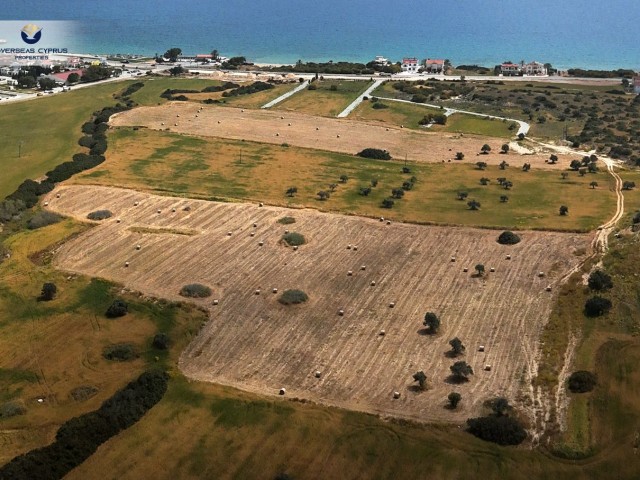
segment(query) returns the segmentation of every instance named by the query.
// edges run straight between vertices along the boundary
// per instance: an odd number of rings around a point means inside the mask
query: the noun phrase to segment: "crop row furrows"
[[[211,307],[211,320],[181,357],[181,366],[192,376],[274,393],[282,385],[297,394],[350,404],[359,402],[367,408],[439,416],[432,404],[441,403],[452,388],[460,389],[472,408],[490,393],[518,391],[518,376],[537,347],[537,336],[550,308],[544,285],[557,275],[540,280],[535,272],[544,270],[578,244],[568,236],[527,232],[522,243],[508,248],[495,244],[495,232],[423,227],[398,224],[388,225],[375,221],[275,208],[188,201],[193,210],[169,217],[164,227],[202,231],[196,236],[135,233],[127,229],[134,225],[156,226],[153,211],[179,205],[182,200],[145,195],[139,200],[149,211],[135,208],[127,195],[115,196],[111,206],[122,213],[122,225],[109,220],[65,246],[59,262],[72,269],[125,282],[131,287],[175,298],[181,285],[197,281],[210,285],[221,304]],[[458,335],[468,347],[464,358],[477,372],[469,384],[455,388],[443,382],[454,359],[445,357],[449,339]],[[432,389],[420,395],[406,394],[397,402],[391,399],[392,390],[406,391],[416,370],[426,371]],[[284,307],[270,289],[301,288],[311,296],[306,305]],[[435,311],[442,317],[442,332],[435,336],[419,335],[425,311]],[[278,243],[285,229],[302,232],[309,241],[296,252]],[[86,191],[78,197],[81,208],[105,208]],[[475,263],[497,268],[483,279],[471,277]],[[286,214],[297,217],[297,224],[285,226],[274,222]],[[481,370],[485,362],[493,366],[489,373]],[[562,263],[563,268],[576,262],[570,257]],[[312,373],[316,368],[323,373],[318,380]],[[479,344],[487,346],[484,353],[477,350]],[[349,244],[358,245],[358,250],[345,248]],[[76,213],[70,199],[69,212]]]

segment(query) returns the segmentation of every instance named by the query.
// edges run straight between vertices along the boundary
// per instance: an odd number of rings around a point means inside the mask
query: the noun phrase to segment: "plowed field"
[[[187,376],[275,396],[285,386],[287,397],[298,397],[337,406],[422,420],[460,421],[478,412],[487,398],[502,394],[521,407],[531,400],[530,376],[535,375],[539,335],[550,311],[554,293],[545,291],[581,260],[576,253],[586,249],[590,236],[539,232],[521,232],[522,242],[512,247],[495,243],[499,231],[419,226],[299,210],[244,204],[227,204],[159,196],[110,187],[68,186],[59,188],[45,197],[51,210],[83,219],[93,210],[110,209],[114,216],[61,247],[54,262],[65,270],[111,279],[148,294],[175,299],[182,285],[198,281],[213,288],[212,297],[198,301],[210,309],[210,320],[181,356],[180,366]],[[463,357],[476,371],[465,384],[449,384],[448,341],[457,335],[467,347]],[[292,287],[307,292],[310,300],[303,305],[283,306],[276,300],[281,292]],[[438,335],[425,335],[421,321],[428,310],[437,313],[443,322]],[[296,251],[280,242],[285,229],[302,233],[308,241]],[[418,369],[427,373],[428,390],[414,392],[412,376]],[[463,397],[457,412],[444,409],[450,391],[459,391]],[[472,276],[475,264],[484,263],[487,273],[482,279]],[[276,221],[285,215],[294,216],[297,223],[283,226]],[[401,392],[400,399],[393,399],[393,391]]]

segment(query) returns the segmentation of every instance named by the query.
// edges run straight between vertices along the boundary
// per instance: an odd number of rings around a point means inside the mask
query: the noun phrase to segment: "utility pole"
[[[18,158],[21,158],[21,152],[22,146],[24,142],[25,141],[20,140],[18,143]]]

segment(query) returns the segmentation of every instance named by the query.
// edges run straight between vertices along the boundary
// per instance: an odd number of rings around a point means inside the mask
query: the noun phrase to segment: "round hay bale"
[[[381,330],[380,330],[379,334],[380,336],[384,336],[386,335],[386,331],[383,329]]]
[[[291,126],[291,123],[288,123],[288,126]]]
[[[280,119],[284,119],[284,116],[281,116]]]
[[[456,261],[456,257],[454,256],[452,256],[450,260],[452,261],[450,262],[454,262]]]
[[[283,395],[282,396],[286,394],[286,389],[284,388],[280,388],[279,393],[279,395]]]
[[[127,260],[125,263],[125,267],[129,267],[129,263],[130,264]]]
[[[511,260],[511,255],[507,255],[506,258],[507,260]]]
[[[121,219],[117,218],[119,219],[116,219],[117,224],[118,223],[121,223]]]
[[[479,352],[483,352],[485,351],[485,347],[484,345],[480,345],[478,350]]]
[[[400,392],[396,391],[394,391],[393,396],[394,399],[399,399],[400,397]]]
[[[260,295],[260,291],[261,293],[260,289],[256,289],[255,291],[255,295]]]
[[[276,133],[275,136],[278,137],[279,137],[279,133]]]
[[[538,274],[538,277],[542,277],[541,278],[545,276],[545,273],[542,271],[541,270]]]
[[[174,126],[178,126],[178,123],[174,123]]]
[[[379,220],[380,222],[384,222],[385,218],[384,220],[384,217],[380,217]]]
[[[232,232],[230,230],[228,233],[227,231],[227,236],[232,236]]]
[[[289,231],[287,228],[284,232],[284,234],[288,234],[289,232]]]
[[[44,202],[44,206],[48,206],[49,204],[49,202]]]
[[[375,281],[371,281],[370,284],[370,286],[375,286],[376,284],[376,282]]]
[[[60,198],[62,196],[59,194],[60,193],[56,194],[56,198]]]
[[[316,131],[320,130],[319,129],[319,127],[316,127]]]
[[[197,114],[194,116],[197,118],[200,116]]]
[[[263,246],[264,244],[263,240],[262,242],[261,240],[259,243],[259,246]]]
[[[218,299],[214,299],[212,303],[213,305],[217,305],[219,304],[219,300]]]
[[[257,228],[257,223],[253,223],[253,228]]]
[[[161,212],[161,211],[159,208],[157,211],[157,214],[160,214]]]
[[[344,310],[343,309],[339,309],[338,311],[338,315],[341,316],[345,315],[344,314]]]
[[[340,138],[340,135],[337,135],[337,138]]]
[[[315,370],[315,376],[316,378],[320,378],[321,376],[321,372],[317,370],[316,372]]]
[[[391,221],[389,220],[387,220],[386,224],[389,225],[391,225]]]
[[[259,207],[263,207],[264,203],[263,205],[263,202],[260,202],[259,205]]]
[[[351,249],[352,247],[351,243],[350,245],[349,243],[347,246],[347,249]]]
[[[273,288],[272,290],[272,294],[273,292],[274,294],[278,293],[278,289],[277,288]]]
[[[136,200],[134,203],[134,206],[138,206],[139,204],[138,200],[137,202]]]
[[[365,271],[366,269],[366,265],[361,265],[360,270]]]
[[[298,246],[296,244],[293,248],[294,251],[297,251],[298,250]]]
[[[162,121],[161,126],[164,126],[166,124],[163,122]]]
[[[222,123],[220,122],[222,121],[217,121],[218,124]]]
[[[356,245],[353,246],[353,251],[357,251],[358,250],[358,246]]]
[[[141,245],[137,244],[135,248],[137,249],[135,250],[141,250]]]
[[[551,292],[552,290],[552,289],[551,285],[548,285],[545,290],[548,292]]]
[[[353,273],[350,269],[347,273],[347,276],[352,276],[353,274]]]
[[[251,232],[250,235],[252,237],[256,236],[255,235],[255,232]]]
[[[174,208],[172,208],[172,213],[175,213],[176,211],[176,209]]]
[[[176,117],[180,117],[179,113],[178,115],[177,113]]]
[[[395,302],[390,302],[389,305],[390,308],[394,308],[395,306]]]
[[[495,272],[495,268],[493,267],[491,267],[490,270],[490,272]]]
[[[464,273],[468,272],[468,268],[466,267],[464,267],[463,270],[463,272],[466,272]]]
[[[487,371],[491,371],[492,367],[490,364],[486,364],[484,367],[484,370]]]

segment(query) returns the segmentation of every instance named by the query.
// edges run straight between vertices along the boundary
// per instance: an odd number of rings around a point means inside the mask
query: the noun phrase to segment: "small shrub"
[[[195,283],[193,284],[189,284],[182,287],[179,293],[182,296],[190,298],[202,298],[209,297],[212,293],[210,288],[201,284]]]
[[[53,283],[48,282],[43,284],[40,295],[39,300],[44,301],[49,301],[53,300],[57,292],[57,286]]]
[[[497,240],[498,243],[504,245],[514,245],[520,242],[520,237],[516,234],[510,231],[503,231],[499,236]]]
[[[600,291],[610,289],[613,287],[613,283],[611,277],[606,273],[600,270],[594,270],[589,276],[588,280],[588,284],[589,288],[593,290]]]
[[[11,401],[0,404],[0,419],[4,419],[19,415],[22,415],[26,413],[26,408],[21,403],[14,401]]]
[[[70,393],[71,398],[77,402],[81,402],[86,400],[94,396],[98,392],[98,388],[91,386],[85,385],[73,389]]]
[[[282,305],[300,304],[305,302],[309,299],[306,293],[300,290],[296,289],[285,290],[278,300]]]
[[[108,308],[105,314],[107,318],[118,318],[124,316],[128,313],[128,304],[122,300],[116,299],[112,303]]]
[[[169,348],[170,342],[168,335],[164,333],[157,333],[154,337],[152,342],[152,346],[157,349],[160,350],[166,350]]]
[[[481,439],[502,445],[517,445],[523,442],[526,438],[527,434],[523,427],[516,419],[506,416],[488,416],[486,417],[472,418],[467,420],[468,432]]]
[[[62,217],[52,212],[46,211],[40,211],[35,214],[27,223],[27,227],[32,230],[38,229],[43,227],[57,223],[62,219]]]
[[[129,343],[111,344],[104,348],[103,353],[103,357],[108,360],[121,362],[134,360],[139,357],[139,356],[134,345]]]
[[[295,232],[290,232],[284,235],[283,235],[282,239],[287,245],[292,246],[298,246],[302,245],[306,243],[306,241],[303,235],[299,233]]]
[[[378,102],[373,103],[372,106],[373,109],[386,109],[390,107],[384,103],[378,101]]]
[[[292,224],[296,222],[295,218],[294,217],[286,216],[277,220],[277,223],[285,225]]]
[[[585,315],[589,317],[595,317],[600,316],[606,313],[611,309],[612,305],[610,300],[599,296],[595,296],[586,300],[584,311]]]
[[[591,372],[582,370],[584,371],[577,371],[572,373],[569,378],[567,383],[570,391],[574,393],[584,393],[592,391],[595,387],[597,383],[597,379],[595,375]]]
[[[87,216],[88,219],[98,221],[106,219],[111,217],[112,216],[112,212],[108,210],[99,210],[89,213]]]
[[[380,205],[384,208],[388,208],[389,209],[393,207],[395,203],[393,199],[389,198],[386,198],[382,200],[382,205]]]

